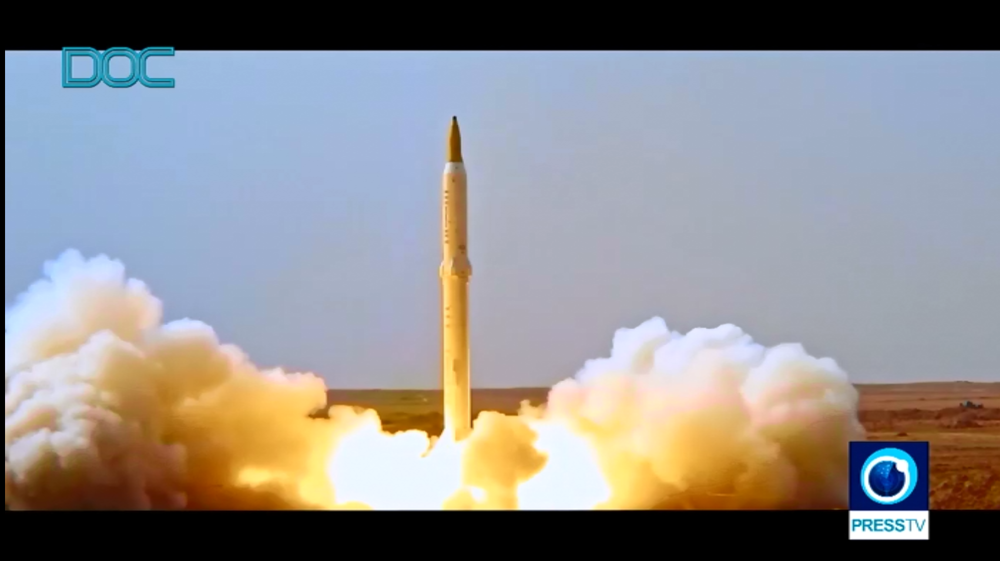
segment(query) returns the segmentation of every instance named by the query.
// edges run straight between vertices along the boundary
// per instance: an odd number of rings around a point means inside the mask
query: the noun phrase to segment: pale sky
[[[476,387],[544,386],[573,375],[588,359],[607,355],[615,330],[661,315],[675,331],[735,323],[764,345],[801,341],[813,355],[834,357],[857,382],[999,379],[996,349],[1000,341],[1000,55],[993,53],[519,53],[182,52],[151,64],[152,75],[176,78],[174,90],[61,89],[59,52],[5,54],[5,298],[7,303],[40,276],[42,264],[68,248],[119,258],[165,302],[168,319],[202,319],[260,364],[317,372],[336,388],[433,388],[439,380],[439,197],[448,122],[456,114],[462,125],[469,179],[473,379]]]

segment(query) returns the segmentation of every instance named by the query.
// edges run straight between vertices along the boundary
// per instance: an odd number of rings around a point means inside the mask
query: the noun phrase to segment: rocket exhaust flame
[[[5,500],[12,509],[521,509],[822,508],[846,505],[847,442],[864,436],[857,418],[857,392],[833,360],[810,357],[799,344],[764,348],[734,325],[676,334],[659,318],[615,334],[610,357],[588,362],[576,376],[553,387],[544,408],[525,406],[517,416],[486,412],[468,430],[468,322],[442,323],[442,355],[466,361],[460,368],[443,368],[449,428],[439,440],[419,431],[387,434],[375,412],[334,406],[324,420],[310,417],[326,404],[326,388],[318,376],[257,369],[237,348],[222,344],[209,326],[191,320],[162,324],[162,306],[143,283],[127,278],[123,264],[104,257],[89,260],[73,250],[45,266],[45,278],[32,286],[5,315]],[[442,307],[467,305],[464,174],[457,174],[461,143],[449,142],[452,157],[445,175],[446,208],[463,211],[443,219]],[[451,308],[455,318],[466,318],[467,308]]]

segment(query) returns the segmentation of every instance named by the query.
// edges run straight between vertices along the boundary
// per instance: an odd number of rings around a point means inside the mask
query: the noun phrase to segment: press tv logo
[[[929,482],[928,478],[929,446],[928,442],[851,442],[850,450],[850,538],[860,540],[929,540]]]

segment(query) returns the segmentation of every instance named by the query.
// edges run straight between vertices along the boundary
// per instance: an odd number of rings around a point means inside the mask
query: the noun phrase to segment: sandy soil
[[[868,430],[870,440],[916,440],[931,442],[931,507],[935,509],[1000,509],[1000,384],[938,383],[888,386],[861,386],[861,420]],[[960,406],[967,401],[982,405],[982,409],[968,409]]]
[[[907,440],[931,442],[931,509],[1000,509],[1000,384],[980,384],[959,382],[897,385],[858,385],[861,396],[860,419],[869,432],[869,440]],[[442,429],[441,394],[434,391],[334,391],[329,394],[330,404],[353,405],[378,410],[388,431],[397,431],[417,429],[438,435]],[[515,414],[524,400],[537,404],[545,402],[548,389],[473,390],[474,416],[484,410]],[[962,406],[968,401],[983,407],[973,409]]]

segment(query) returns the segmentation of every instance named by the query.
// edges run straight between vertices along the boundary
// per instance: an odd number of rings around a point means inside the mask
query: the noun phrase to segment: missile
[[[472,433],[468,286],[473,271],[468,256],[467,223],[467,177],[462,154],[461,139],[457,118],[453,117],[448,138],[446,162],[442,180],[442,248],[443,259],[440,267],[441,297],[441,348],[443,403],[445,430],[456,443]]]

